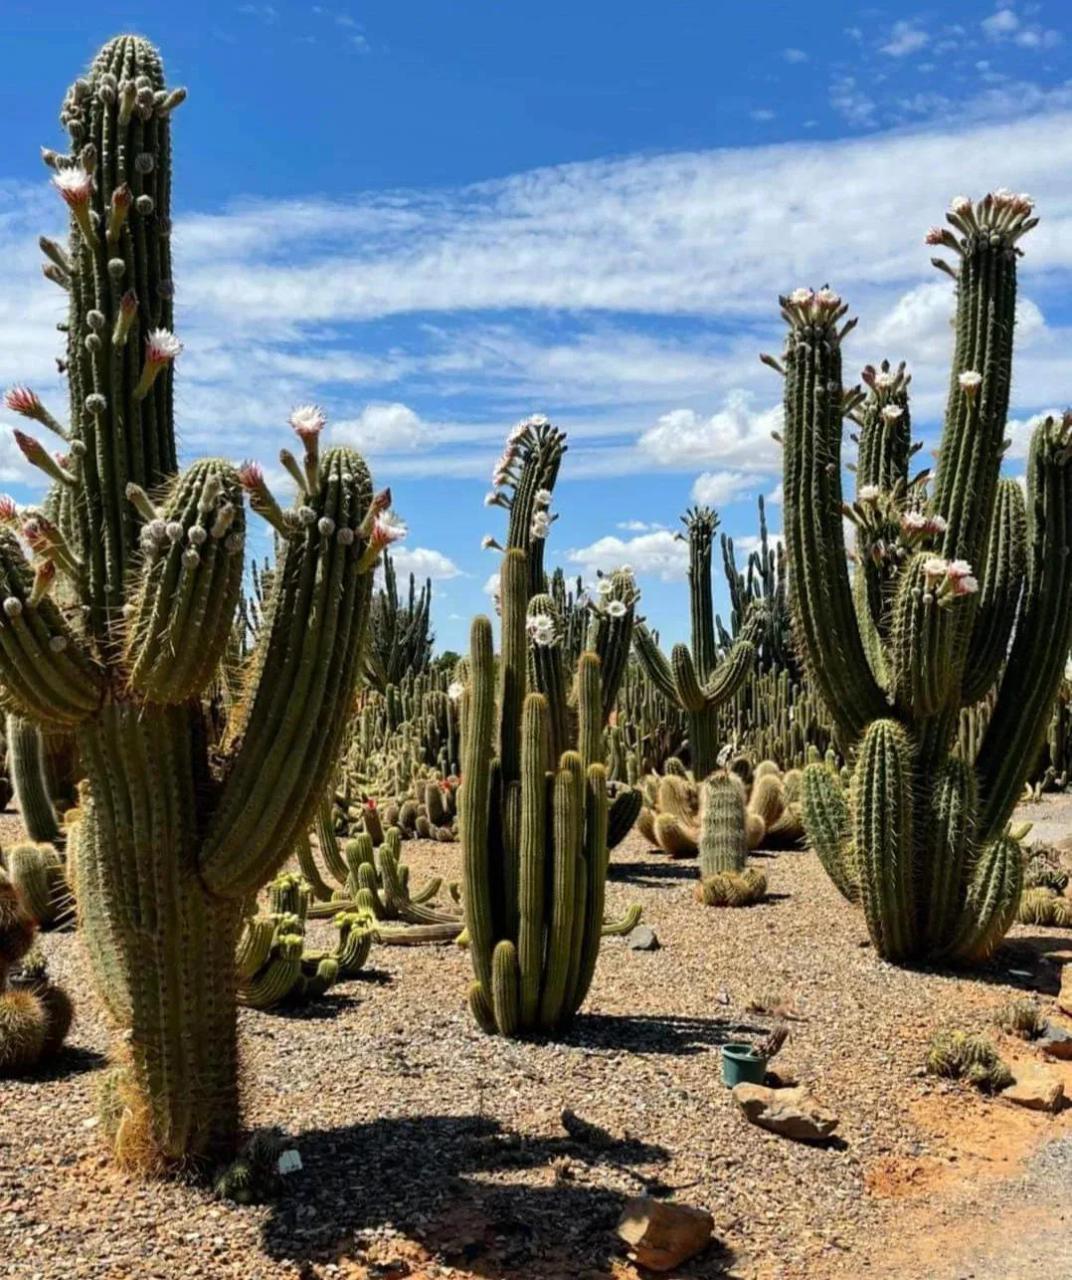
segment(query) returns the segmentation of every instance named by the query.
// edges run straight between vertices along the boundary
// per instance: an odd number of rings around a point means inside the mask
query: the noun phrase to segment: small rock
[[[1035,1043],[1047,1056],[1063,1060],[1072,1060],[1072,1032],[1052,1022],[1048,1022],[1045,1031]]]
[[[733,1096],[749,1121],[771,1131],[798,1141],[819,1142],[828,1138],[838,1126],[838,1117],[826,1108],[803,1085],[792,1088],[773,1088],[743,1082],[733,1088]]]
[[[708,1245],[715,1225],[711,1213],[690,1206],[638,1196],[626,1204],[618,1226],[618,1234],[630,1247],[631,1255],[641,1266],[658,1271],[668,1271],[697,1254]]]
[[[1060,989],[1056,999],[1057,1007],[1065,1014],[1072,1015],[1072,964],[1066,963],[1062,969]]]
[[[630,949],[641,951],[652,951],[660,949],[660,943],[653,929],[649,925],[639,924],[627,935],[627,944]]]
[[[1059,1110],[1064,1096],[1064,1087],[1062,1081],[1051,1072],[1037,1068],[1025,1068],[1012,1085],[1001,1092],[1001,1097],[1019,1106],[1034,1110],[1047,1111],[1053,1113]]]

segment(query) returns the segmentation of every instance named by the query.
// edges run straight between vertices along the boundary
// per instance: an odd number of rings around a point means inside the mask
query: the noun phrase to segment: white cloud
[[[809,56],[805,51],[798,48],[785,48],[782,52],[782,56],[784,60],[790,63],[801,63],[809,61]]]
[[[1062,410],[1055,408],[1049,408],[1027,418],[1007,420],[1006,437],[1012,442],[1005,456],[1010,461],[1014,461],[1026,459],[1031,438],[1036,427],[1046,418],[1050,416],[1060,419]]]
[[[694,500],[707,505],[716,506],[728,504],[748,494],[762,477],[752,473],[721,470],[701,473],[692,485],[691,495]]]
[[[453,560],[438,550],[421,547],[408,547],[403,545],[392,551],[391,555],[397,574],[401,577],[413,573],[419,581],[430,577],[433,581],[447,580],[461,576],[462,572]]]
[[[566,557],[570,563],[583,566],[586,575],[594,575],[597,570],[610,571],[628,563],[638,575],[655,575],[665,581],[677,580],[685,577],[688,565],[687,543],[668,530],[659,530],[627,539],[607,535],[587,546],[569,550]]]
[[[847,75],[838,75],[830,83],[829,98],[831,107],[851,125],[858,128],[869,128],[877,122],[877,103],[860,88],[855,77]]]
[[[654,425],[641,435],[638,449],[660,465],[680,465],[683,458],[696,467],[708,464],[773,471],[781,466],[781,450],[770,434],[781,425],[782,413],[780,404],[757,411],[752,406],[753,396],[749,391],[735,390],[728,395],[723,407],[707,418],[691,409],[679,409],[663,414]]]
[[[416,450],[426,443],[427,431],[419,416],[406,405],[398,402],[384,403],[373,402],[365,406],[356,418],[336,423],[333,429],[334,438],[363,452],[377,454]]]
[[[1011,8],[1002,8],[983,20],[980,25],[985,35],[997,39],[1010,35],[1018,29],[1020,25],[1018,18]]]
[[[655,531],[665,529],[665,525],[655,522],[647,522],[636,519],[628,520],[617,522],[616,527],[621,530],[629,532],[636,532]]]
[[[773,120],[777,114],[773,110],[766,108],[760,108],[750,111],[750,117],[757,122],[767,122]]]
[[[900,57],[916,52],[928,44],[930,36],[911,21],[898,21],[893,24],[888,41],[881,46],[881,51],[889,56]]]
[[[494,573],[488,577],[483,586],[483,593],[491,597],[497,596],[500,589],[500,573]]]

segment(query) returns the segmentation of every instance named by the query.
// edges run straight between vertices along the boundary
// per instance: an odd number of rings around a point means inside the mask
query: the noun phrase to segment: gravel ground
[[[1071,1110],[1051,1119],[926,1078],[920,1069],[926,1042],[939,1024],[983,1027],[993,1010],[1017,991],[1036,990],[1046,1002],[1057,990],[1061,948],[1072,960],[1072,931],[1017,929],[991,969],[971,978],[938,971],[903,971],[876,961],[859,914],[840,899],[810,853],[762,858],[771,900],[747,911],[704,909],[690,897],[696,869],[649,851],[635,833],[614,855],[609,910],[640,902],[663,947],[647,954],[607,939],[587,1008],[564,1043],[514,1043],[481,1035],[465,1010],[469,958],[457,947],[377,948],[365,979],[344,985],[313,1008],[288,1015],[241,1012],[248,1124],[281,1124],[292,1133],[305,1165],[277,1205],[239,1210],[183,1184],[149,1185],[111,1171],[94,1129],[93,1090],[108,1042],[77,937],[52,934],[42,939],[55,976],[75,997],[80,1014],[66,1054],[48,1077],[0,1084],[0,1276],[139,1280],[143,1277],[533,1277],[632,1277],[612,1230],[627,1196],[666,1193],[712,1211],[719,1243],[679,1275],[791,1280],[896,1275],[899,1280],[1031,1276],[1009,1257],[1004,1271],[938,1270],[933,1258],[912,1260],[909,1235],[948,1231],[942,1265],[980,1242],[982,1227],[955,1243],[957,1224],[987,1178],[996,1204],[1053,1189],[1055,1177],[1031,1173],[1056,1139],[1065,1139],[1057,1162],[1065,1204],[1072,1189]],[[753,996],[781,995],[795,1010],[789,1042],[774,1065],[808,1085],[842,1117],[837,1139],[823,1149],[798,1145],[746,1125],[719,1080],[718,1045],[772,1024],[747,1010]],[[404,848],[416,885],[431,873],[458,876],[458,846],[410,843]],[[1064,798],[1041,805],[1057,829],[1072,830],[1070,806]],[[1005,1044],[1013,1059],[1030,1051]]]

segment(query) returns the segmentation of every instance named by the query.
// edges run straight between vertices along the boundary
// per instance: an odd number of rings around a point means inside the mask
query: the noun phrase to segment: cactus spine
[[[902,366],[865,367],[866,393],[842,385],[841,346],[846,308],[831,290],[799,290],[780,301],[789,330],[783,363],[766,357],[785,377],[785,513],[795,624],[808,658],[809,677],[836,722],[843,746],[857,750],[849,805],[820,763],[806,770],[804,814],[808,832],[840,889],[861,899],[878,954],[893,960],[941,956],[975,962],[993,951],[1016,914],[1022,863],[1005,828],[1045,737],[1072,633],[1072,578],[1067,569],[1068,529],[1072,520],[1072,415],[1040,422],[1029,445],[1026,505],[1018,485],[1000,478],[1011,378],[1018,242],[1036,223],[1030,199],[1000,190],[978,202],[956,199],[946,216],[951,228],[933,228],[926,241],[950,249],[957,264],[937,263],[956,279],[956,334],[948,402],[936,476],[910,476],[909,380]],[[860,427],[856,502],[842,502],[840,456],[842,421],[847,414]],[[961,712],[985,697],[993,704],[985,730],[965,754],[956,744]],[[846,570],[842,515],[857,525],[855,574]]]
[[[296,508],[281,511],[257,467],[207,459],[178,476],[172,403],[173,364],[170,193],[170,116],[184,92],[167,90],[157,50],[139,37],[121,36],[105,46],[67,95],[61,118],[72,140],[71,156],[45,155],[72,215],[70,249],[48,248],[65,265],[52,274],[71,295],[68,329],[69,427],[58,423],[27,388],[8,392],[8,407],[64,436],[69,456],[53,465],[41,445],[20,433],[19,444],[54,479],[59,495],[51,507],[23,512],[22,533],[34,555],[28,563],[11,529],[0,532],[0,679],[7,708],[47,729],[74,730],[87,781],[77,835],[76,895],[97,983],[122,1033],[110,1130],[118,1158],[148,1168],[196,1164],[229,1154],[239,1128],[235,952],[244,900],[268,879],[307,828],[330,775],[359,664],[375,559],[395,532],[360,457],[347,449],[318,450],[322,414],[309,407],[291,417],[306,454]],[[230,642],[241,585],[245,518],[242,488],[280,536],[271,596],[227,740],[212,752],[201,702]],[[49,593],[55,580],[80,608],[60,611]]]
[[[756,657],[756,643],[763,629],[764,620],[760,609],[755,609],[743,620],[733,644],[720,662],[716,638],[712,588],[712,545],[719,518],[708,506],[690,509],[683,518],[689,550],[689,579],[692,646],[674,645],[669,662],[646,626],[638,624],[635,634],[636,653],[651,682],[662,695],[686,713],[692,770],[697,779],[703,779],[717,767],[719,747],[718,712],[730,700],[751,673]]]

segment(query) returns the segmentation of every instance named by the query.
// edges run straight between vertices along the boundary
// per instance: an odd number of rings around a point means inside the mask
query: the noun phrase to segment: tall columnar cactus
[[[848,803],[824,765],[808,766],[804,810],[809,833],[844,894],[861,899],[876,950],[891,960],[934,955],[969,961],[985,957],[998,943],[1013,920],[1020,891],[1020,856],[1006,826],[1046,733],[1072,632],[1072,575],[1067,567],[1072,510],[1072,415],[1041,421],[1032,435],[1028,457],[1026,506],[1018,484],[1000,478],[1011,378],[1019,240],[1035,223],[1030,199],[999,191],[978,202],[957,198],[946,215],[950,228],[929,231],[926,242],[951,250],[956,264],[935,262],[956,280],[955,348],[937,475],[909,477],[908,380],[902,367],[865,368],[866,393],[842,384],[841,349],[847,309],[831,290],[798,290],[781,302],[789,330],[783,363],[766,357],[785,377],[785,520],[795,624],[807,654],[810,679],[828,704],[845,747],[855,747],[856,761]],[[974,758],[955,755],[960,710],[989,695],[994,708]],[[860,428],[856,502],[842,504],[840,456],[843,418],[848,414]],[[856,567],[851,579],[846,563],[843,515],[857,524]]]
[[[395,568],[388,553],[383,558],[383,586],[374,595],[370,614],[369,639],[364,664],[364,673],[367,684],[383,693],[389,684],[397,684],[407,675],[415,676],[426,671],[430,663],[434,638],[430,625],[431,579],[427,579],[418,592],[415,573],[409,574],[408,597],[405,603],[399,596]]]
[[[9,527],[0,533],[0,679],[5,707],[45,728],[73,731],[87,779],[77,835],[76,896],[97,984],[120,1029],[111,1129],[119,1158],[154,1167],[196,1162],[228,1153],[239,1127],[235,951],[244,900],[268,879],[308,827],[335,762],[365,634],[374,563],[395,529],[360,457],[346,448],[318,449],[323,417],[315,408],[296,410],[291,420],[304,449],[302,464],[284,449],[281,461],[300,483],[295,508],[284,512],[269,493],[259,467],[208,459],[177,473],[171,378],[179,344],[172,335],[170,118],[184,92],[167,90],[158,52],[140,37],[122,36],[107,44],[66,96],[61,119],[70,134],[72,154],[44,156],[72,216],[69,248],[43,240],[48,275],[70,293],[66,366],[70,387],[70,423],[64,426],[24,387],[8,392],[7,407],[62,436],[66,455],[57,462],[37,441],[17,433],[22,450],[52,478],[59,496],[48,509],[2,510]],[[213,748],[201,700],[228,646],[242,581],[245,490],[279,535],[271,598],[227,740]],[[18,522],[33,557],[27,561],[12,526]]]
[[[635,630],[635,650],[650,680],[661,693],[685,712],[688,722],[688,743],[695,778],[703,779],[717,767],[719,749],[718,714],[751,673],[756,659],[756,644],[763,630],[762,610],[755,608],[741,623],[736,639],[720,661],[716,636],[712,586],[712,546],[719,519],[713,509],[703,506],[688,510],[683,518],[689,550],[689,580],[692,645],[675,644],[668,662],[648,628],[640,623]]]
[[[509,1036],[534,1031],[554,1033],[567,1026],[582,1003],[593,977],[601,938],[608,853],[608,793],[603,730],[628,656],[636,594],[630,573],[611,575],[595,606],[587,644],[574,670],[563,662],[561,617],[543,579],[541,552],[550,524],[551,493],[565,438],[544,420],[529,421],[516,430],[496,475],[495,505],[507,506],[512,516],[500,574],[501,650],[498,666],[498,701],[490,621],[474,619],[467,685],[463,695],[463,771],[458,806],[464,870],[464,908],[475,978],[470,994],[471,1011],[484,1030]]]

